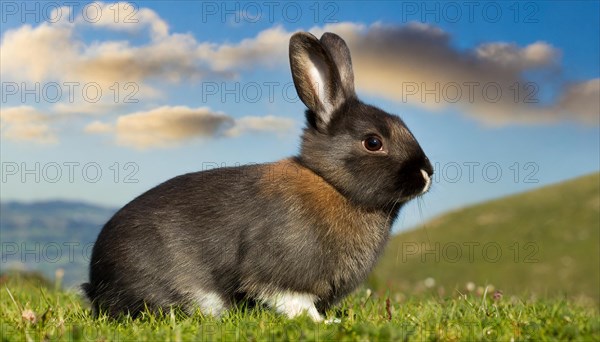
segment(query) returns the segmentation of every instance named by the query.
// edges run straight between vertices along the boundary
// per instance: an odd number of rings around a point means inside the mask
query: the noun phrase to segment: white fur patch
[[[278,312],[286,315],[290,318],[296,317],[306,312],[311,319],[316,322],[320,322],[323,320],[316,308],[314,304],[316,297],[310,294],[306,294],[287,291],[289,292],[282,292],[268,297],[263,300],[266,304],[273,308]]]
[[[333,104],[329,100],[327,92],[333,90],[329,89],[326,89],[326,83],[324,78],[322,72],[317,65],[313,65],[309,71],[312,85],[315,93],[318,97],[318,101],[320,102],[323,107],[324,112],[328,117],[333,111]]]
[[[198,292],[194,297],[194,302],[200,309],[203,314],[216,316],[216,317],[220,316],[225,309],[225,303],[218,294],[211,292]]]
[[[431,178],[427,173],[427,172],[421,169],[422,170],[420,170],[426,182],[426,183],[421,193],[426,193],[429,189],[431,185]]]
[[[321,100],[325,99],[326,98],[325,89],[325,84],[320,71],[317,67],[313,65],[310,69],[310,73],[311,81],[312,81],[315,93],[319,98]]]

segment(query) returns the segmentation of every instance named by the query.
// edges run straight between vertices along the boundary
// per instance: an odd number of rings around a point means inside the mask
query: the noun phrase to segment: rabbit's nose
[[[424,164],[423,168],[420,170],[425,171],[429,178],[433,175],[434,171],[433,166],[432,166],[428,157],[425,157]]]

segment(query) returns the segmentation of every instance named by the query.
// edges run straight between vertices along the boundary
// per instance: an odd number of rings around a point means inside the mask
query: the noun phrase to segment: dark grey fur
[[[337,35],[327,33],[319,40],[307,33],[297,33],[290,40],[290,60],[294,81],[300,97],[307,106],[307,126],[303,134],[301,154],[287,162],[295,171],[309,173],[316,181],[306,193],[289,178],[275,176],[267,183],[264,178],[279,164],[268,164],[220,169],[178,176],[159,185],[133,200],[114,215],[103,228],[94,246],[90,268],[90,282],[83,286],[96,312],[102,310],[115,317],[124,313],[135,315],[145,308],[166,310],[177,305],[190,313],[199,305],[197,297],[203,293],[217,294],[227,307],[240,298],[257,299],[268,294],[289,291],[315,295],[318,310],[325,310],[356,288],[370,272],[385,244],[390,228],[402,204],[421,193],[425,183],[421,169],[432,175],[432,167],[416,140],[400,119],[359,101],[354,94],[352,67],[347,46]],[[307,71],[313,65],[317,66],[326,82],[326,98],[320,98],[311,87],[311,77]],[[387,154],[368,152],[361,142],[373,133],[382,138]],[[321,195],[325,198],[340,198],[341,207],[327,207],[328,203],[321,203]],[[327,105],[335,110],[327,112]]]

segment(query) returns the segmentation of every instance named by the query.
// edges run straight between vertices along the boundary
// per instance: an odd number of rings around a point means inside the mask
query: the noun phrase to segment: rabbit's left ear
[[[298,32],[291,37],[289,49],[290,65],[295,86],[298,94],[303,103],[315,114],[317,128],[325,130],[330,121],[333,114],[338,107],[345,101],[346,97],[339,70],[334,59],[329,52],[317,38],[311,34],[306,32]]]
[[[338,69],[338,74],[339,72],[342,87],[346,98],[355,96],[353,68],[349,49],[344,40],[336,34],[330,32],[326,32],[321,36],[320,40],[322,44],[331,56]]]

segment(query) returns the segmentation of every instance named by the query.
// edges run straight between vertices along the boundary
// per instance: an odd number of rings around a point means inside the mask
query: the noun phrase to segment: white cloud
[[[79,48],[81,43],[73,40],[73,32],[70,26],[42,24],[34,28],[29,25],[24,25],[16,29],[6,31],[3,37],[0,52],[1,59],[0,70],[3,77],[11,76],[20,81],[40,82],[51,79],[62,79],[68,71],[68,67],[73,65],[77,57]]]
[[[97,2],[93,2],[81,8],[82,15],[78,17],[75,21],[77,25],[86,25],[97,28],[102,28],[133,33],[138,33],[145,29],[149,30],[150,35],[153,40],[157,40],[167,37],[169,33],[169,29],[168,25],[157,13],[150,9],[146,8],[139,8],[136,4],[125,2],[109,3]]]
[[[216,75],[208,62],[201,59],[195,53],[199,44],[191,34],[169,33],[168,24],[153,11],[147,8],[141,8],[131,17],[133,6],[125,3],[111,4],[97,2],[87,7],[89,12],[94,12],[96,7],[101,8],[102,16],[92,22],[80,13],[73,22],[67,21],[70,9],[66,7],[61,7],[62,19],[59,23],[44,22],[36,26],[24,25],[4,32],[0,51],[1,59],[0,72],[4,79],[20,82],[43,82],[56,81],[61,82],[98,83],[106,93],[115,82],[121,83],[134,82],[140,89],[140,96],[150,96],[157,95],[157,90],[150,86],[151,81],[174,83],[187,79],[197,79]],[[129,33],[145,33],[150,40],[133,46],[128,37],[124,40],[95,40],[91,42],[86,42],[80,32],[85,26],[100,30],[114,30]]]
[[[96,114],[98,115],[106,113],[120,106],[121,104],[108,101],[104,101],[96,103],[90,102],[86,102],[84,99],[79,101],[75,101],[72,103],[57,103],[52,106],[52,111],[55,113],[67,115],[92,114],[92,115]]]
[[[229,129],[225,132],[225,135],[235,137],[248,133],[274,133],[281,136],[291,132],[295,123],[293,119],[278,117],[270,115],[262,117],[254,116],[247,116],[236,120],[234,126]]]
[[[114,131],[114,127],[111,125],[97,120],[90,123],[84,127],[84,132],[89,133],[96,134],[100,134],[109,133]]]
[[[173,82],[186,78],[200,77],[212,73],[207,67],[203,67],[192,55],[197,43],[191,35],[174,34],[141,46],[133,46],[127,41],[99,41],[88,44],[74,37],[74,26],[51,25],[44,23],[34,28],[28,25],[5,32],[1,47],[2,62],[1,70],[2,74],[21,81],[39,82],[48,81],[93,82],[109,86],[117,82],[138,82],[140,86],[150,79]]]
[[[480,59],[489,61],[499,66],[516,70],[522,70],[548,66],[556,64],[560,54],[556,48],[544,42],[539,41],[522,48],[519,47],[515,44],[503,43],[489,43],[483,44],[476,48],[476,54]]]
[[[256,37],[245,39],[235,44],[226,43],[221,45],[215,44],[201,44],[196,51],[198,57],[210,64],[215,70],[220,71],[237,70],[252,67],[259,65],[265,67],[277,66],[286,64],[288,59],[288,44],[291,33],[286,31],[281,26],[277,26],[264,30],[258,33]]]
[[[157,147],[172,147],[183,141],[201,137],[207,137],[217,135],[233,125],[233,119],[222,113],[214,112],[205,107],[193,108],[182,106],[164,106],[149,111],[133,113],[121,116],[117,119],[115,127],[117,143],[121,145],[141,149]]]
[[[48,117],[30,106],[16,106],[18,107],[3,108],[0,112],[0,121],[2,136],[5,139],[20,142],[32,142],[40,144],[55,144],[58,140],[48,123]]]
[[[84,129],[85,133],[96,134],[114,133],[116,143],[122,146],[143,150],[153,148],[163,148],[176,147],[183,142],[212,137],[235,137],[245,134],[267,133],[282,136],[291,131],[294,125],[294,120],[272,116],[252,116],[235,119],[223,113],[213,111],[207,107],[192,108],[185,106],[164,106],[147,111],[142,111],[120,116],[114,124],[98,121],[91,122]]]
[[[591,80],[570,84],[572,85],[567,86],[560,99],[557,107],[559,112],[565,112],[583,122],[593,125],[598,125],[600,122],[600,78],[596,78]]]

